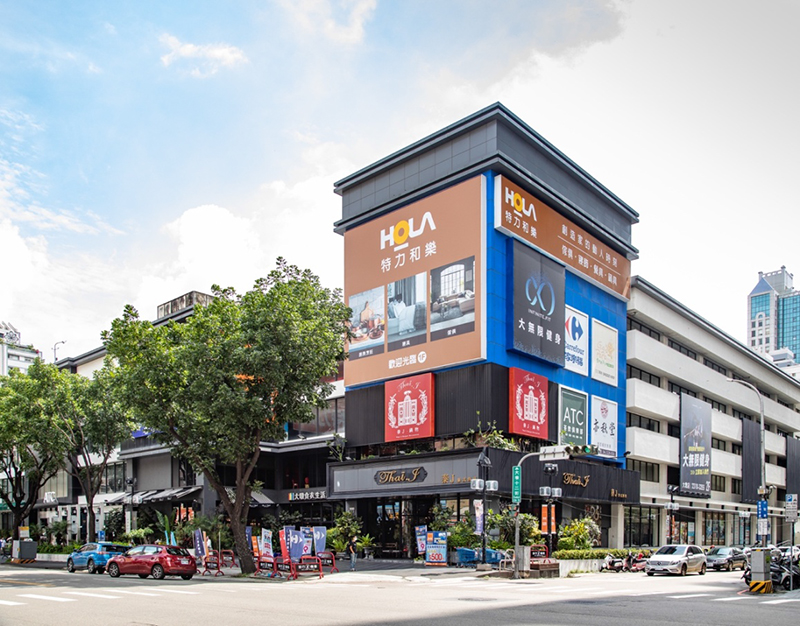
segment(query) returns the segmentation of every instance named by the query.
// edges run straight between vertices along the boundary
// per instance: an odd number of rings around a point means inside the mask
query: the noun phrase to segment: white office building
[[[39,352],[31,347],[21,345],[21,334],[14,326],[6,322],[0,321],[0,375],[7,376],[10,371],[15,369],[26,373],[29,366],[33,363],[36,358],[41,356]]]

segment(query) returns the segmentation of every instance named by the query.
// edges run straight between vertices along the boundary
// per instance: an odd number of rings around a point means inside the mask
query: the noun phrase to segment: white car
[[[696,572],[704,576],[707,567],[705,554],[698,546],[692,545],[679,544],[663,546],[647,560],[645,570],[648,576],[652,576],[657,573],[685,575],[690,572]]]

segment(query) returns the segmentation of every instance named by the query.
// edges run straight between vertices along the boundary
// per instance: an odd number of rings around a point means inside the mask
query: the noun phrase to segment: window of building
[[[716,401],[704,395],[703,400],[711,404],[712,408],[722,413],[727,413],[727,406],[724,404]]]
[[[703,357],[703,364],[708,367],[717,372],[727,377],[727,369],[723,366],[716,363],[710,359]]]
[[[754,417],[744,412],[738,410],[734,408],[733,410],[732,408],[732,415],[735,417],[739,418],[741,420],[748,420],[753,421]]]
[[[726,478],[724,476],[711,474],[711,487],[712,491],[727,492]]]
[[[659,482],[659,470],[660,468],[658,464],[628,458],[626,466],[628,470],[636,471],[640,471],[640,479],[649,482]]]
[[[734,515],[732,522],[733,529],[732,536],[732,542],[737,545],[743,546],[747,546],[751,544],[751,525],[749,516],[744,518]]]
[[[675,424],[669,423],[667,433],[669,437],[678,438],[681,436],[680,431],[680,424]]]
[[[111,463],[106,465],[101,481],[99,493],[112,493],[125,491],[125,462]]]
[[[645,334],[655,339],[660,341],[661,337],[660,333],[654,329],[628,316],[627,321],[627,330],[636,330]]]
[[[660,432],[660,423],[655,420],[629,412],[626,414],[627,420],[627,427],[638,427],[658,433]]]
[[[741,495],[742,491],[742,479],[732,478],[731,481],[731,493],[735,495]]]
[[[726,514],[721,512],[705,511],[704,514],[704,527],[705,525],[704,541],[706,545],[725,545],[725,532]]]
[[[742,454],[742,444],[732,443],[731,446],[731,452],[734,454],[741,456]]]
[[[655,386],[660,387],[661,383],[660,377],[630,365],[627,365],[627,372],[626,374],[628,379],[638,379]]]
[[[660,512],[659,508],[649,507],[630,506],[625,508],[624,539],[624,547],[649,547],[659,545],[660,537],[659,528]]]
[[[690,389],[684,387],[677,383],[670,381],[668,384],[669,391],[678,395],[684,393],[693,397],[698,397],[696,392]]]
[[[712,437],[711,443],[712,447],[713,448],[718,449],[724,451],[726,451],[727,446],[725,441]]]
[[[675,350],[694,360],[698,359],[697,358],[697,353],[689,348],[672,339],[668,339],[668,345]]]
[[[784,401],[779,397],[776,396],[776,402],[781,405],[788,408],[791,408],[790,404]]]

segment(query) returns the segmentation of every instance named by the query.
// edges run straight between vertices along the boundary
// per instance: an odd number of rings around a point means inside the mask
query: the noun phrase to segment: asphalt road
[[[126,576],[118,579],[81,572],[70,574],[62,570],[0,566],[0,626],[60,626],[104,624],[178,626],[185,624],[247,624],[263,622],[301,626],[324,624],[405,626],[418,624],[471,625],[501,624],[653,626],[754,624],[768,626],[796,623],[800,602],[800,591],[766,596],[749,594],[738,572],[676,577],[647,577],[643,574],[594,574],[562,579],[517,581],[481,578],[466,570],[427,571],[423,567],[326,575],[323,580],[307,577],[292,582],[240,579],[231,577],[157,580]]]

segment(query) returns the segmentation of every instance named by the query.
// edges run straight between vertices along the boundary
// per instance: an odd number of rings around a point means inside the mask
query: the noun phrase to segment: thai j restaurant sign
[[[681,397],[681,453],[680,476],[680,493],[697,497],[711,497],[711,404],[688,395],[682,392]]]

